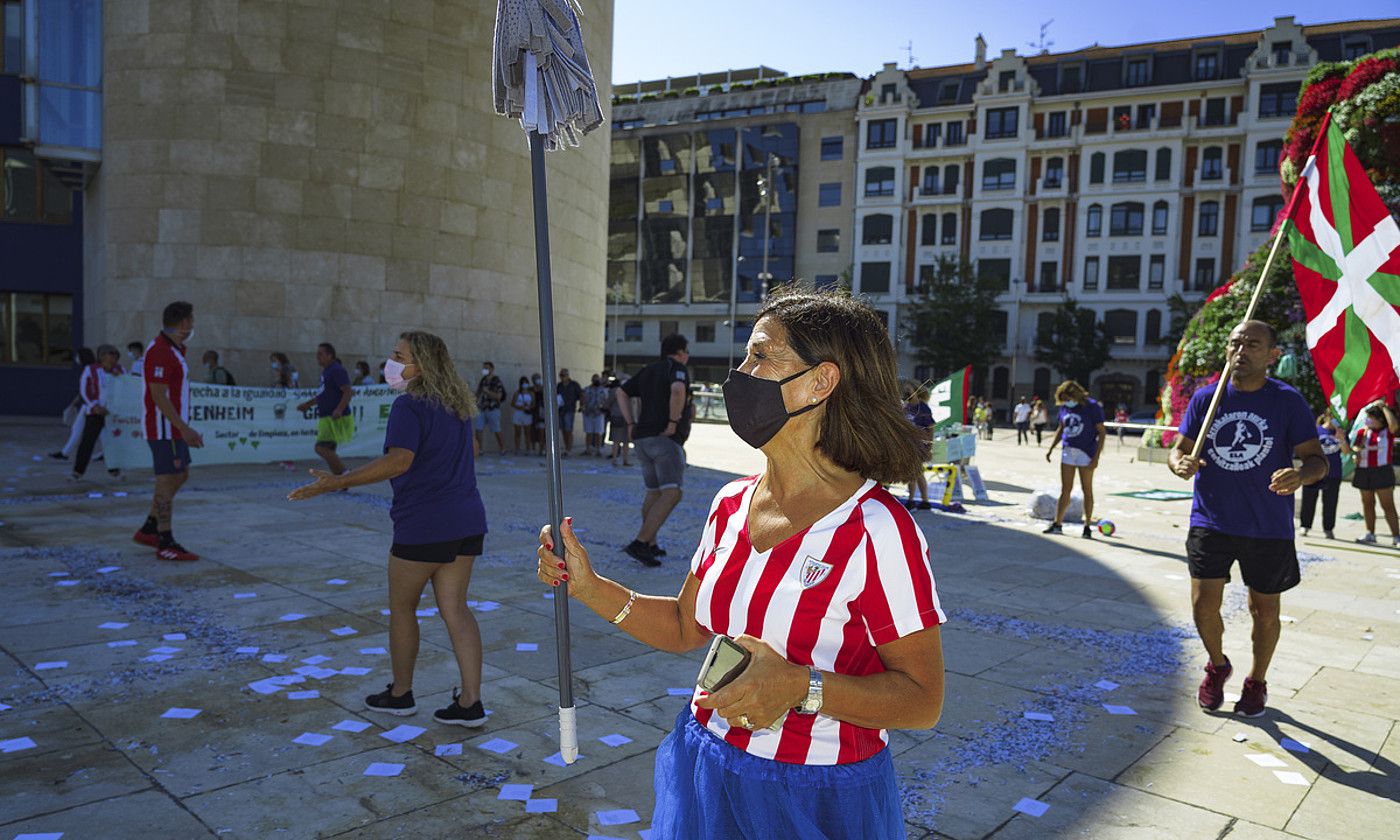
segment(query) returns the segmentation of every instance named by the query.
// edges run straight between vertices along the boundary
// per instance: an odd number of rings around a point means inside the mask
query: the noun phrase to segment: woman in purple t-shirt
[[[307,499],[326,492],[389,480],[394,493],[390,512],[394,530],[389,559],[390,641],[393,681],[383,692],[365,698],[366,709],[401,716],[417,712],[411,686],[419,641],[417,610],[425,587],[431,580],[439,614],[447,629],[460,670],[461,688],[447,707],[434,712],[435,721],[477,728],[487,721],[480,699],[482,647],[478,625],[466,603],[473,562],[482,552],[486,525],[484,508],[475,480],[473,420],[477,410],[472,392],[458,376],[442,339],[424,331],[404,332],[384,368],[387,385],[404,393],[390,407],[383,456],[340,476],[312,469],[317,480],[288,494],[291,500]]]
[[[1061,475],[1061,490],[1057,503],[1055,519],[1042,533],[1061,534],[1064,514],[1070,505],[1075,474],[1079,475],[1083,498],[1083,538],[1092,538],[1091,526],[1094,502],[1092,481],[1105,438],[1104,413],[1101,405],[1089,397],[1086,389],[1075,380],[1066,380],[1056,389],[1055,398],[1059,406],[1059,426],[1046,453],[1046,460],[1050,461],[1056,444],[1062,444]]]

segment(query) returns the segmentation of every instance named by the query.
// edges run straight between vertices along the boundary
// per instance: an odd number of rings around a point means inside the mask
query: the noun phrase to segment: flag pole
[[[546,177],[544,154],[546,137],[537,131],[529,131],[529,140],[532,176],[540,339],[544,393],[542,397],[547,439],[548,513],[554,537],[554,552],[563,562],[564,544],[560,531],[563,512],[561,460],[558,447],[560,419],[554,396],[556,368]],[[575,709],[572,692],[569,612],[568,607],[568,581],[562,581],[553,598],[559,690],[560,754],[565,764],[573,764],[578,754]]]
[[[1262,293],[1263,288],[1285,233],[1287,223],[1291,218],[1306,180],[1305,173],[1299,177],[1278,226],[1269,252],[1249,302],[1241,323],[1252,320]],[[1226,362],[1206,412],[1202,420],[1191,454],[1191,458],[1199,458],[1205,442],[1206,434],[1213,420],[1234,368],[1233,359],[1230,355],[1227,346]],[[1319,127],[1317,138],[1309,156],[1310,161],[1315,154],[1318,146],[1326,135],[1331,117],[1330,108]]]

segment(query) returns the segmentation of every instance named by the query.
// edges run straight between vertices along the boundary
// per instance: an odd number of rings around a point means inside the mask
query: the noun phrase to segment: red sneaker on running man
[[[158,548],[156,554],[159,559],[170,561],[196,561],[200,559],[198,555],[191,552],[176,542],[172,542],[166,546]]]
[[[1267,700],[1267,683],[1247,677],[1242,688],[1241,698],[1234,704],[1234,713],[1242,717],[1255,718],[1262,716],[1265,712]]]
[[[159,547],[159,536],[157,532],[152,531],[138,530],[132,538],[135,543],[151,547]]]
[[[1231,675],[1233,668],[1227,657],[1225,664],[1218,666],[1208,662],[1205,668],[1206,676],[1201,683],[1198,690],[1198,702],[1201,708],[1211,711],[1219,710],[1224,701],[1224,687]]]

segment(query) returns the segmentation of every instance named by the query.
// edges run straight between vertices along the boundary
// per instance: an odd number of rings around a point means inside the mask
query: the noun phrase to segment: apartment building
[[[1005,289],[998,299],[1004,316],[1005,354],[974,377],[974,392],[990,397],[1002,412],[1021,395],[1050,393],[1056,374],[1034,358],[1034,335],[1067,294],[1097,313],[1113,338],[1113,357],[1086,386],[1106,403],[1141,408],[1154,403],[1172,348],[1162,340],[1170,325],[1167,301],[1175,292],[1197,304],[1265,241],[1283,204],[1277,172],[1284,134],[1295,111],[1299,85],[1315,63],[1348,59],[1400,43],[1400,18],[1305,26],[1283,16],[1257,31],[1026,56],[1009,49],[990,59],[979,35],[972,63],[906,70],[889,63],[869,81],[857,107],[854,288],[897,318],[916,293],[920,278],[942,254],[966,258]],[[897,339],[902,372],[922,376],[908,342]]]
[[[605,364],[628,373],[657,358],[661,336],[677,331],[690,339],[692,377],[698,382],[722,383],[730,366],[743,356],[756,312],[768,288],[800,277],[822,285],[849,284],[853,255],[855,112],[862,81],[848,72],[791,77],[771,68],[761,67],[619,85],[613,102]]]

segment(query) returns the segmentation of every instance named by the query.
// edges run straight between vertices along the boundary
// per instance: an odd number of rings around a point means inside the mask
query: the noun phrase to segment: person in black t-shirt
[[[624,550],[627,554],[647,566],[658,566],[665,553],[656,543],[657,533],[681,498],[685,460],[683,446],[691,428],[692,408],[690,402],[687,339],[678,333],[665,336],[661,344],[661,359],[649,365],[618,389],[617,406],[627,425],[642,468],[646,493],[642,508],[642,522],[636,537]],[[640,398],[639,416],[635,420],[631,415],[630,397]]]

